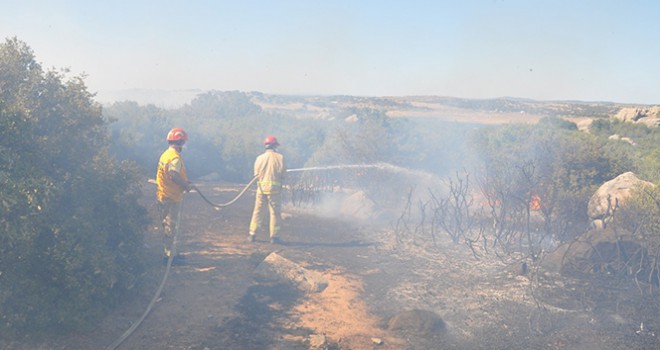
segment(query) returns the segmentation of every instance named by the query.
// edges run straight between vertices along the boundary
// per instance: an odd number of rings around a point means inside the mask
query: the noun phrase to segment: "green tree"
[[[578,129],[576,124],[567,120],[561,118],[555,117],[544,117],[539,120],[538,125],[541,126],[558,129],[572,130],[577,131]]]
[[[103,114],[110,123],[111,145],[110,150],[118,159],[127,160],[133,160],[143,167],[144,174],[148,176],[155,176],[156,163],[160,155],[167,146],[165,138],[169,130],[175,126],[170,120],[169,115],[163,110],[153,105],[140,106],[135,102],[127,101],[123,102],[117,102],[105,108]]]
[[[146,223],[146,211],[136,202],[139,188],[134,165],[120,162],[108,155],[108,134],[100,106],[94,102],[81,77],[66,79],[65,72],[44,71],[36,61],[31,49],[24,43],[13,37],[0,45],[0,186],[1,197],[0,208],[0,335],[31,330],[62,330],[86,326],[136,285],[141,266],[142,233]]]

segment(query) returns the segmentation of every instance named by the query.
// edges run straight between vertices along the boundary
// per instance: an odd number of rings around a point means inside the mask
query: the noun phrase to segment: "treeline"
[[[298,117],[264,110],[252,101],[252,93],[211,91],[198,96],[189,104],[177,109],[162,109],[152,105],[139,105],[134,102],[118,102],[104,108],[103,114],[111,121],[110,125],[112,144],[111,151],[120,159],[134,160],[140,165],[147,176],[153,176],[159,156],[167,145],[164,138],[171,127],[182,127],[188,132],[190,139],[184,151],[187,166],[192,178],[216,173],[223,180],[231,182],[244,182],[251,180],[253,159],[263,150],[262,140],[269,135],[276,135],[282,145],[280,149],[285,154],[289,169],[310,166],[383,162],[427,170],[436,173],[443,173],[463,157],[464,148],[463,135],[473,127],[457,124],[452,128],[443,123],[426,120],[417,121],[388,118],[383,111],[366,108],[340,108],[334,112],[334,118],[318,119]]]

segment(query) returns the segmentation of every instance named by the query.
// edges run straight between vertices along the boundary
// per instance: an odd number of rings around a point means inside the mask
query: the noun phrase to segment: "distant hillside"
[[[433,96],[373,97],[345,96],[301,96],[269,95],[255,92],[251,93],[254,102],[266,110],[294,114],[300,117],[329,118],[338,116],[339,111],[348,111],[352,109],[367,108],[383,111],[392,117],[440,118],[453,121],[487,123],[518,122],[534,122],[542,117],[555,116],[569,119],[584,118],[609,118],[627,105],[605,102],[553,101],[539,101],[517,98],[473,99]]]
[[[328,118],[345,117],[351,110],[366,108],[383,111],[392,117],[440,118],[453,121],[487,123],[518,122],[534,122],[542,117],[553,116],[570,119],[595,118],[608,118],[615,115],[623,108],[646,107],[627,104],[620,104],[607,102],[559,101],[539,101],[521,98],[507,97],[488,99],[472,99],[437,96],[370,97],[341,95],[325,96],[303,96],[267,94],[259,92],[244,92],[251,97],[253,102],[265,110],[291,115],[301,118]],[[207,91],[195,89],[185,90],[161,90],[134,89],[126,90],[99,92],[96,97],[97,102],[108,104],[118,101],[134,101],[143,105],[152,104],[158,107],[171,109],[178,108],[189,103],[198,95]]]

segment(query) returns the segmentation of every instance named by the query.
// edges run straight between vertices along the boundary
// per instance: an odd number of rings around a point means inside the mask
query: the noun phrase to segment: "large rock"
[[[588,214],[593,223],[590,230],[580,235],[574,241],[563,244],[544,258],[543,265],[547,270],[565,273],[570,271],[586,273],[601,272],[618,274],[625,273],[635,275],[643,275],[648,269],[648,263],[647,255],[643,246],[633,235],[621,228],[615,229],[613,225],[608,226],[617,210],[629,199],[635,189],[645,186],[655,187],[653,183],[639,179],[631,172],[626,172],[609,181],[605,182],[593,195],[588,204]]]
[[[595,228],[604,228],[611,220],[614,213],[622,203],[623,203],[631,196],[632,190],[639,186],[647,185],[653,187],[653,183],[639,179],[631,172],[627,172],[618,176],[614,179],[606,182],[597,190],[591,198],[588,204],[588,215],[592,223]]]
[[[636,144],[631,138],[627,137],[621,137],[621,136],[617,134],[613,134],[608,137],[609,140],[613,140],[622,141],[630,144],[631,145],[636,146]]]
[[[431,311],[418,309],[414,309],[401,312],[389,319],[387,326],[389,331],[393,331],[397,333],[407,335],[428,336],[434,333],[444,331],[446,328],[446,324],[439,315]]]
[[[375,208],[374,202],[370,199],[367,196],[363,191],[358,191],[345,198],[342,204],[340,211],[343,215],[363,220],[372,218],[375,214],[374,212]]]
[[[660,126],[660,106],[650,106],[652,107],[636,108],[623,108],[612,118],[621,121],[628,122],[639,123],[647,125],[649,127],[655,127]]]
[[[543,259],[542,266],[548,271],[564,273],[600,273],[613,274],[624,273],[634,275],[644,273],[637,270],[629,270],[635,268],[644,267],[648,265],[647,255],[638,241],[629,232],[617,231],[609,229],[593,229],[579,236],[575,240],[561,245]]]
[[[328,286],[328,282],[320,273],[306,269],[298,264],[281,256],[274,251],[266,257],[257,267],[254,272],[258,276],[265,280],[280,281],[288,281],[300,289],[307,292],[322,292]]]

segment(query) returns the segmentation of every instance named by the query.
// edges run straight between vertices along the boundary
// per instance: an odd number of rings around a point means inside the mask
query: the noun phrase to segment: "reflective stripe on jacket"
[[[181,163],[181,168],[179,172],[184,181],[188,181],[185,166],[179,153],[174,148],[170,147],[161,155],[158,166],[156,180],[158,188],[157,193],[157,197],[159,201],[163,201],[165,198],[177,202],[183,200],[185,189],[174,182],[169,173],[170,165],[173,160],[178,159]]]
[[[258,177],[258,192],[265,194],[273,194],[280,193],[284,176],[286,172],[286,168],[283,155],[272,149],[267,149],[265,152],[257,157],[254,164],[254,175]]]

